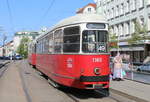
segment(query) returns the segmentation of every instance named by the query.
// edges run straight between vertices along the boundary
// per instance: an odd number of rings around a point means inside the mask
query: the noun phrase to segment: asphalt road
[[[4,69],[6,67],[5,73],[0,77],[0,102],[130,102],[132,101],[128,101],[128,99],[122,96],[115,95],[113,94],[111,93],[110,97],[105,97],[101,94],[93,91],[86,90],[82,90],[71,88],[69,88],[57,89],[51,86],[46,79],[41,76],[38,71],[32,68],[27,62],[28,61],[21,61],[11,62],[8,66],[8,67],[5,66],[4,68],[1,68],[1,70]],[[119,101],[120,99],[125,100],[123,101]]]

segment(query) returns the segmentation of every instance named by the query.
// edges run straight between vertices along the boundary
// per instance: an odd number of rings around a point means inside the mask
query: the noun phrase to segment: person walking
[[[113,60],[114,64],[114,68],[113,75],[113,80],[119,81],[123,80],[123,76],[122,71],[123,73],[122,66],[122,55],[121,57],[120,53],[118,53],[117,56],[114,57],[114,62]]]

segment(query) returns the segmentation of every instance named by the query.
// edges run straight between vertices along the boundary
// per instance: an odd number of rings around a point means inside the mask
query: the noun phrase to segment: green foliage
[[[118,41],[118,36],[115,35],[117,34],[112,34],[110,31],[111,28],[110,27],[108,32],[109,34],[109,40],[110,44],[109,48],[111,49],[112,48],[118,48],[118,43],[117,45]]]
[[[28,44],[30,41],[31,40],[27,37],[23,37],[21,40],[20,44],[17,49],[17,53],[18,53],[22,56],[24,57],[22,58],[27,58],[28,52]]]
[[[131,33],[131,37],[132,38],[128,39],[128,43],[132,45],[135,44],[136,44],[143,40],[148,40],[149,39],[146,27],[146,25],[141,26],[141,24],[137,21],[135,21],[135,31],[132,35]]]

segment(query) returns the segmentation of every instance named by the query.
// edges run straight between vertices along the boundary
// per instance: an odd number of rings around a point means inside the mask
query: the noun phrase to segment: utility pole
[[[2,56],[5,56],[5,42],[7,38],[7,37],[4,32],[3,37],[3,45]]]

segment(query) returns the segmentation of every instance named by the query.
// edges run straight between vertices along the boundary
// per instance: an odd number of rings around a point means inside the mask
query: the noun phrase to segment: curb
[[[118,90],[111,88],[110,87],[110,91],[114,93],[118,94],[124,97],[126,97],[137,102],[150,102],[144,99],[142,99],[138,97],[131,95],[128,94]]]
[[[0,68],[1,68],[7,64],[11,62],[10,61],[6,61],[2,63],[0,63]]]

